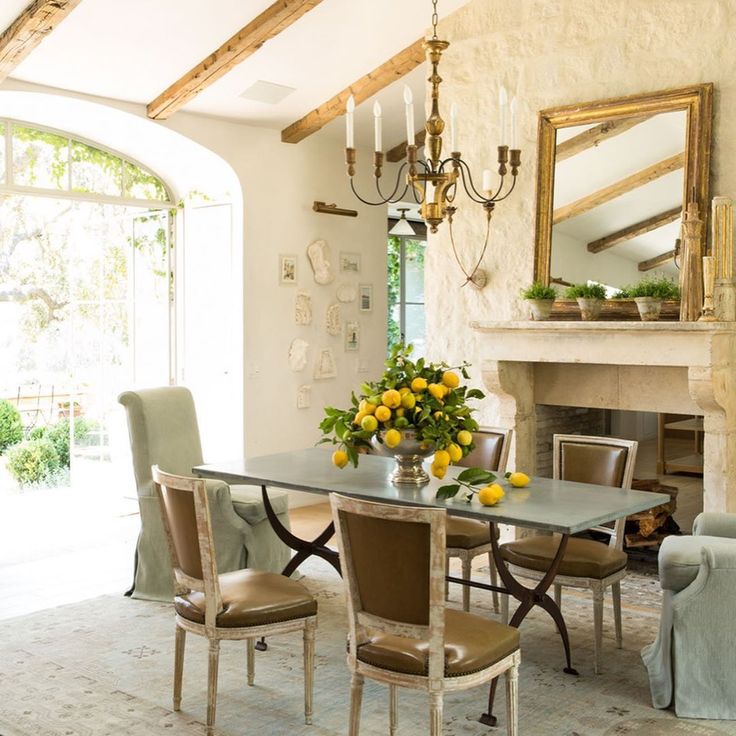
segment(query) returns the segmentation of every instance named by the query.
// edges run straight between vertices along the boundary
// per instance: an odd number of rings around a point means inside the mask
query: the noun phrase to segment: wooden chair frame
[[[562,586],[583,589],[590,589],[593,594],[594,628],[594,667],[596,675],[601,673],[602,636],[603,630],[603,605],[605,590],[610,587],[613,600],[615,632],[617,649],[622,647],[621,596],[620,581],[626,577],[626,567],[603,579],[556,575],[554,585],[555,602],[561,608]],[[575,443],[589,445],[601,445],[626,449],[627,455],[621,485],[621,489],[631,489],[638,446],[638,442],[616,438],[578,435],[553,435],[553,479],[563,479],[561,444],[566,443]],[[601,525],[591,529],[609,536],[609,546],[623,552],[624,535],[626,516],[615,521],[613,528]],[[507,567],[515,576],[537,581],[541,580],[546,573],[507,563]],[[508,605],[508,596],[502,596],[502,620],[505,624],[509,618]]]
[[[205,595],[205,624],[198,624],[175,614],[175,664],[173,694],[173,710],[180,711],[186,632],[206,637],[209,644],[207,711],[207,736],[214,734],[220,640],[247,640],[247,681],[249,686],[254,685],[256,639],[303,630],[305,723],[311,724],[313,709],[314,642],[317,616],[311,616],[278,623],[238,628],[217,626],[217,616],[223,609],[222,599],[216,562],[209,505],[204,480],[165,473],[154,465],[151,470],[154,486],[161,505],[162,518],[172,563],[176,596],[195,591]],[[164,503],[161,487],[191,492],[193,496],[203,579],[198,579],[186,574],[181,568]]]
[[[352,673],[349,736],[358,736],[364,677],[389,685],[390,735],[395,736],[398,722],[398,686],[427,691],[430,697],[430,736],[441,736],[443,721],[443,696],[445,692],[468,689],[490,681],[504,673],[506,677],[508,736],[518,736],[518,671],[520,656],[519,649],[480,672],[454,677],[445,677],[445,615],[444,592],[445,568],[445,531],[446,513],[444,509],[401,507],[354,499],[332,493],[330,497],[343,576],[346,587],[349,628],[348,666]],[[340,522],[342,512],[401,522],[423,523],[430,525],[429,625],[423,626],[394,621],[370,614],[363,610],[347,532]],[[368,630],[396,636],[428,641],[428,672],[426,676],[394,672],[360,661],[357,657],[358,646],[368,640]]]
[[[492,553],[492,545],[488,542],[469,549],[448,547],[446,553],[448,561],[452,558],[460,558],[462,568],[462,578],[468,581],[471,577],[473,558],[484,554],[488,554],[490,580],[492,585],[498,586],[498,576]],[[476,434],[494,434],[503,436],[501,451],[498,462],[497,467],[488,469],[500,475],[505,473],[510,450],[510,446],[513,430],[509,429],[493,427],[480,427]],[[463,610],[468,612],[470,607],[470,596],[471,586],[463,585],[462,596]],[[493,590],[492,597],[494,612],[499,613],[499,594]],[[447,583],[445,592],[447,597],[449,585]]]

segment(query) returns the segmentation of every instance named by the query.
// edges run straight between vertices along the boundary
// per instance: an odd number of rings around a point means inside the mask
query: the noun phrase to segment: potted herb
[[[657,276],[643,279],[635,285],[625,287],[617,297],[622,298],[633,298],[636,303],[642,321],[654,321],[659,319],[664,300],[676,300],[680,298],[680,290],[678,285],[671,279],[665,276]]]
[[[584,283],[580,284],[572,284],[566,291],[566,297],[576,299],[580,309],[583,321],[590,321],[598,319],[601,311],[603,301],[606,299],[606,291],[603,285],[595,283]]]
[[[536,281],[525,289],[521,290],[521,295],[530,305],[533,320],[537,321],[549,319],[553,305],[557,295],[554,288],[539,281]]]

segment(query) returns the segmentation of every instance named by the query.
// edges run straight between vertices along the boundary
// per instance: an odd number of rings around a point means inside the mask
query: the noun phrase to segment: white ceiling
[[[270,5],[274,0],[124,0],[85,0],[13,71],[13,78],[82,93],[146,104]],[[325,0],[186,105],[185,111],[233,118],[257,125],[279,128],[289,125],[424,35],[430,23],[431,7],[429,0]],[[425,72],[421,67],[379,95],[384,109],[385,148],[395,145],[404,139],[401,91],[407,80],[422,104]],[[294,92],[276,105],[242,99],[241,93],[259,80],[295,88]],[[371,100],[361,105],[356,116],[357,142],[370,142]],[[1,0],[0,5],[0,29],[6,28],[30,0]],[[439,0],[439,13],[444,18],[469,0]],[[341,134],[339,126],[330,126],[336,135]],[[422,120],[418,104],[415,118]]]

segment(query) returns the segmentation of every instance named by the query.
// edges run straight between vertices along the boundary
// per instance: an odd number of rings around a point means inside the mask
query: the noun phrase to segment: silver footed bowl
[[[431,480],[422,465],[423,460],[434,452],[433,442],[418,441],[415,430],[400,430],[402,434],[402,440],[396,447],[390,448],[384,443],[385,429],[371,438],[371,444],[375,453],[381,455],[395,458],[397,467],[390,477],[393,484],[399,486],[423,486]]]

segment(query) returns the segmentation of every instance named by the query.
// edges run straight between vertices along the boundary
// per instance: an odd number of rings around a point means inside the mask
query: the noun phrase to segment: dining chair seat
[[[627,555],[622,551],[596,541],[582,538],[570,537],[562,561],[558,570],[558,575],[574,577],[590,578],[601,580],[625,568],[627,563]],[[502,558],[510,564],[543,572],[547,571],[558,550],[560,540],[559,535],[530,537],[505,544],[501,547]]]
[[[491,620],[473,614],[447,609],[445,613],[445,637],[444,644],[446,677],[457,677],[481,671],[510,655],[519,648],[519,631]],[[358,647],[357,654],[358,660],[382,669],[411,675],[428,676],[429,641],[378,633],[369,638],[367,642]]]
[[[216,615],[216,626],[224,628],[236,628],[267,625],[317,615],[317,603],[302,584],[280,574],[245,569],[218,575],[222,599],[223,610]],[[175,610],[183,618],[198,624],[205,624],[205,597],[203,593],[192,591],[175,597]]]
[[[470,549],[490,543],[490,524],[482,521],[457,517],[449,516],[446,523],[447,533],[447,546],[452,548],[465,549]]]

